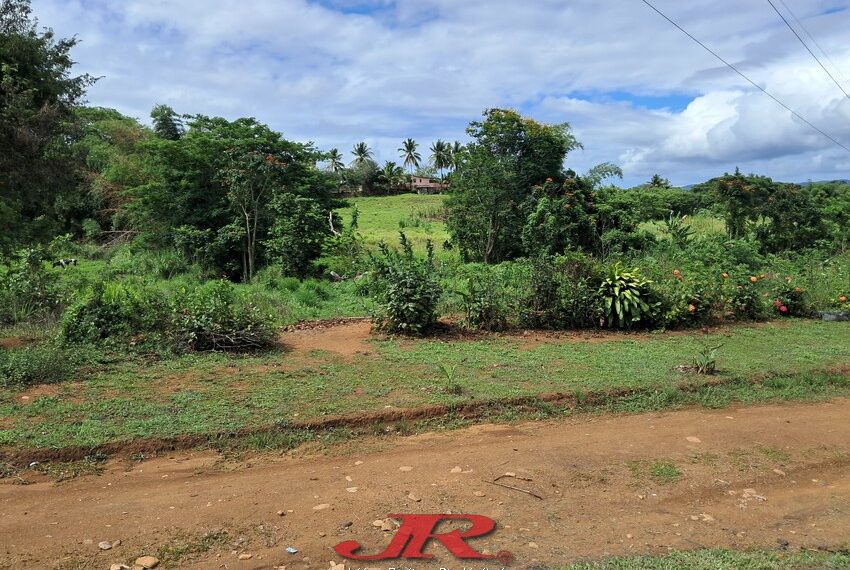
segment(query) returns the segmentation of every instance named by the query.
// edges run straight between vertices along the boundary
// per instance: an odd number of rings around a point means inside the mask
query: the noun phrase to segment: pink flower
[[[780,312],[784,314],[788,312],[788,308],[785,306],[783,305],[779,307]]]

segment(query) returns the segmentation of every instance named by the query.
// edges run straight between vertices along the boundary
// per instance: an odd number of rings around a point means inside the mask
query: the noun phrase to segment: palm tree
[[[360,142],[355,145],[351,153],[355,156],[354,163],[359,165],[371,159],[373,155],[372,150],[368,146],[366,142]]]
[[[455,141],[450,149],[450,165],[453,170],[456,170],[458,167],[464,147],[459,141]]]
[[[382,182],[386,185],[388,190],[392,190],[403,186],[405,182],[405,174],[403,168],[396,165],[396,163],[391,161],[387,161],[379,173],[379,176]]]
[[[402,142],[402,147],[399,148],[400,155],[403,159],[403,165],[409,170],[412,176],[413,169],[419,167],[421,159],[421,154],[417,151],[418,145],[411,137]]]
[[[431,162],[435,168],[439,169],[441,180],[443,177],[443,170],[451,165],[451,146],[443,140],[439,139],[430,146],[431,158]]]
[[[335,173],[340,171],[344,168],[344,164],[342,160],[343,156],[336,148],[332,148],[327,157],[328,164],[327,169],[331,172]]]

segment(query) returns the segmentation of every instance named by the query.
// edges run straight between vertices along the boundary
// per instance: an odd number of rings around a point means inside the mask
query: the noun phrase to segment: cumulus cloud
[[[42,24],[84,40],[73,53],[82,70],[104,77],[88,94],[91,104],[110,106],[145,120],[152,105],[166,102],[180,112],[257,117],[289,137],[347,151],[360,139],[372,144],[380,160],[398,160],[396,149],[403,138],[413,137],[426,147],[436,138],[464,140],[464,127],[487,107],[510,106],[543,121],[570,122],[586,148],[568,159],[577,171],[606,160],[622,164],[628,184],[641,182],[657,171],[683,185],[739,167],[786,179],[847,177],[848,154],[814,132],[718,62],[640,2],[538,0],[522,3],[505,0],[322,0],[244,0],[238,3],[222,0],[32,0]],[[809,120],[850,146],[850,104],[765,3],[658,0],[656,5]],[[850,26],[850,1],[786,0],[845,75],[850,75],[850,48],[843,39]],[[663,102],[671,96],[687,104],[670,107]]]

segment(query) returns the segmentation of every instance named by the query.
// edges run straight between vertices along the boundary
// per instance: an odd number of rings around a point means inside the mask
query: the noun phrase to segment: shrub
[[[637,324],[651,325],[657,316],[660,304],[652,300],[650,287],[651,281],[644,279],[636,268],[630,271],[624,271],[619,262],[611,266],[607,276],[603,280],[599,288],[606,325],[612,328],[631,328]]]
[[[383,243],[379,244],[379,256],[371,256],[373,288],[375,298],[380,306],[380,312],[376,317],[375,321],[378,328],[390,332],[399,332],[409,334],[421,334],[437,322],[437,307],[442,293],[442,289],[437,278],[434,264],[433,245],[429,240],[427,244],[427,255],[425,259],[419,259],[414,256],[411,246],[404,233],[400,233],[401,251],[391,250]]]
[[[754,282],[747,280],[737,284],[731,298],[731,309],[734,317],[740,320],[763,320],[768,317],[768,312],[764,297],[759,291]]]
[[[790,316],[803,317],[810,316],[813,312],[808,303],[803,289],[799,287],[787,287],[780,291],[774,298],[772,304],[774,313],[780,316]]]
[[[487,266],[482,266],[481,272],[467,279],[465,283],[465,288],[460,291],[465,316],[464,325],[470,328],[491,331],[497,331],[504,330],[507,325],[507,310],[504,300],[504,291],[501,282],[488,270]]]
[[[0,323],[13,324],[37,318],[43,319],[57,313],[61,304],[61,297],[56,286],[57,273],[45,267],[46,254],[42,248],[28,248],[17,251],[0,280]]]
[[[274,330],[271,323],[271,317],[265,315],[254,305],[238,298],[233,284],[226,281],[214,281],[206,284],[179,299],[173,321],[175,338],[178,350],[189,351],[240,351],[262,349],[274,343]]]
[[[129,283],[109,282],[100,281],[95,283],[84,297],[69,308],[62,320],[60,328],[60,337],[69,342],[86,343],[97,343],[107,340],[114,343],[131,340],[133,344],[143,340],[150,340],[147,336],[159,336],[167,329],[168,319],[168,311],[160,293],[148,287]]]
[[[77,352],[69,350],[51,342],[44,344],[14,349],[0,349],[0,386],[17,388],[41,384],[55,383],[69,379],[76,369],[74,359]]]
[[[590,256],[577,252],[572,252],[560,257],[539,256],[530,263],[528,284],[521,297],[520,314],[520,324],[534,328],[562,329],[567,328],[588,328],[598,326],[601,313],[600,298],[598,294],[601,270],[600,265]]]

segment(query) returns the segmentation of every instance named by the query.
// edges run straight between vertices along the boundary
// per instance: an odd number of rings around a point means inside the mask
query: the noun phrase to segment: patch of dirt
[[[101,476],[87,476],[56,486],[45,479],[26,486],[0,481],[0,540],[4,554],[0,568],[53,568],[71,558],[88,560],[88,567],[103,567],[154,552],[182,536],[196,536],[220,528],[262,529],[262,540],[246,532],[244,543],[235,539],[183,560],[164,562],[165,567],[246,569],[285,564],[289,569],[328,567],[327,561],[345,562],[332,550],[341,541],[358,540],[367,554],[384,550],[393,533],[372,525],[392,513],[475,513],[493,518],[498,524],[493,534],[470,541],[478,550],[513,552],[515,568],[558,566],[570,561],[607,555],[656,554],[702,547],[796,549],[846,545],[850,525],[850,399],[838,399],[827,403],[684,411],[513,425],[483,425],[447,433],[399,438],[376,452],[363,445],[349,448],[350,455],[329,457],[261,456],[250,458],[250,468],[224,472],[215,467],[220,456],[212,453],[173,454],[141,463],[110,462]],[[428,567],[460,565],[434,540],[425,549],[437,557]],[[121,546],[100,553],[98,541],[121,539]],[[652,475],[655,464],[673,474],[660,478]],[[629,468],[636,464],[647,466],[644,474]],[[298,554],[286,554],[288,545],[299,550]],[[742,469],[741,454],[749,459]]]
[[[348,319],[340,321],[317,322],[294,325],[280,335],[279,342],[285,349],[295,352],[307,352],[318,350],[340,354],[347,357],[351,357],[357,354],[367,354],[371,351],[366,341],[371,338],[371,321],[362,319]]]
[[[0,347],[7,349],[11,349],[20,348],[25,346],[31,342],[30,340],[20,337],[12,336],[14,337],[8,337],[0,338]]]
[[[15,395],[14,400],[17,403],[27,405],[31,404],[40,398],[45,397],[57,396],[60,392],[62,386],[58,384],[44,384],[31,387]]]

